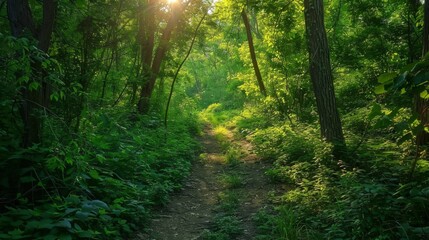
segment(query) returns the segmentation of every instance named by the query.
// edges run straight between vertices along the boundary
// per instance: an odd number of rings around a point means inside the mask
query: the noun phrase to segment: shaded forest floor
[[[240,152],[233,157],[215,135],[212,127],[206,126],[200,140],[204,149],[199,160],[195,161],[190,175],[184,185],[183,190],[173,195],[169,204],[156,215],[147,235],[141,235],[138,239],[164,240],[177,239],[187,240],[198,239],[253,239],[257,234],[257,227],[253,218],[262,209],[268,209],[270,204],[268,196],[272,193],[274,187],[264,174],[269,164],[262,161],[253,153],[250,143],[244,140],[237,140],[229,131],[225,140],[229,142],[228,146],[232,146]]]

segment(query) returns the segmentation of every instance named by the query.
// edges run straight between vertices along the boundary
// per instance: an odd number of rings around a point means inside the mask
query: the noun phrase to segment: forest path
[[[183,190],[173,195],[169,204],[154,217],[149,234],[138,239],[163,240],[193,240],[212,239],[216,235],[226,235],[228,239],[247,240],[256,237],[256,226],[252,218],[261,209],[269,205],[268,196],[272,186],[264,174],[270,164],[262,162],[253,152],[251,144],[244,140],[235,140],[232,134],[228,134],[227,140],[233,148],[241,150],[240,157],[231,163],[225,155],[226,150],[224,144],[220,145],[212,128],[207,125],[204,130],[204,134],[200,139],[204,149],[201,159],[194,162],[191,173],[184,185]]]

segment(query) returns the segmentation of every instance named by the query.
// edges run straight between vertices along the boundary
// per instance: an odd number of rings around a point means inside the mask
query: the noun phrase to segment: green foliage
[[[425,56],[422,60],[408,65],[404,67],[397,73],[393,72],[380,75],[378,78],[379,85],[374,90],[376,94],[381,94],[388,93],[398,98],[399,97],[417,100],[418,97],[422,101],[426,101],[429,97],[428,91],[429,89],[429,63],[428,56]],[[392,112],[388,114],[381,112],[381,109],[374,113],[369,117],[374,118],[377,114],[382,116],[386,124],[391,123],[391,125],[396,124],[395,126],[402,133],[400,139],[401,142],[411,139],[423,131],[429,132],[429,128],[425,125],[426,123],[420,121],[417,116],[421,114],[426,114],[424,110],[416,110],[414,106],[412,113],[405,117],[402,122],[396,123],[394,117],[404,108],[401,106],[394,106]],[[426,118],[421,115],[422,120]]]
[[[276,159],[276,163],[280,165],[285,164],[308,162],[322,163],[326,164],[332,161],[331,146],[318,138],[316,130],[311,128],[310,126],[303,125],[301,126],[295,126],[293,130],[287,126],[276,126],[257,131],[252,136],[252,142],[255,146],[255,150],[259,155],[272,160]]]
[[[148,222],[151,208],[168,202],[168,196],[171,192],[180,188],[181,180],[188,175],[190,167],[190,160],[194,157],[196,144],[189,133],[190,129],[181,122],[176,122],[172,131],[166,131],[162,126],[161,120],[156,117],[144,117],[136,122],[130,122],[125,119],[128,113],[120,113],[117,108],[115,112],[89,115],[82,127],[85,134],[65,145],[59,144],[46,148],[40,146],[13,152],[1,164],[3,170],[18,161],[32,161],[31,167],[20,171],[18,177],[21,187],[29,183],[34,187],[29,191],[37,193],[32,195],[18,195],[13,205],[6,207],[0,221],[4,234],[0,236],[4,239],[16,239],[31,236],[35,239],[68,239],[85,237],[94,239],[119,238],[128,235]],[[2,175],[1,182],[7,184],[16,172],[9,175]]]
[[[237,217],[231,216],[223,216],[219,215],[216,217],[211,231],[207,231],[203,233],[202,238],[202,239],[209,240],[224,240],[233,239],[242,234],[243,230],[240,226],[241,222],[240,221]]]
[[[378,81],[380,84],[374,89],[375,93],[380,94],[384,93],[389,89],[394,92],[399,92],[402,94],[409,93],[418,94],[421,98],[425,99],[429,98],[427,93],[427,89],[429,85],[428,75],[428,71],[429,61],[427,56],[423,60],[406,66],[401,69],[398,73],[387,73],[383,74],[378,77]]]
[[[225,154],[227,164],[232,165],[230,166],[235,166],[239,163],[242,156],[242,153],[239,147],[234,146],[230,146],[227,150]]]
[[[238,193],[231,189],[219,193],[219,205],[217,208],[218,213],[216,215],[210,229],[203,232],[202,239],[209,240],[224,240],[233,239],[242,234],[243,230],[240,225],[241,225],[241,221],[237,218],[236,212],[240,204],[239,199]]]
[[[394,143],[390,143],[384,139],[378,140],[374,139],[363,146],[356,154],[352,162],[334,161],[331,155],[330,146],[317,139],[317,133],[307,126],[306,130],[292,131],[287,127],[273,127],[256,131],[253,135],[253,141],[258,144],[258,153],[262,156],[268,156],[274,160],[273,168],[266,172],[274,180],[292,184],[296,187],[275,199],[282,203],[282,208],[278,209],[272,214],[260,214],[261,239],[274,239],[270,235],[281,236],[276,239],[314,239],[318,238],[329,239],[418,239],[427,237],[425,230],[427,218],[427,197],[423,186],[427,175],[424,165],[419,165],[419,177],[411,181],[406,180],[410,162],[399,161],[400,156],[397,152],[389,150],[394,147]]]
[[[300,224],[294,210],[289,208],[285,206],[282,206],[277,209],[275,214],[269,212],[265,210],[263,210],[257,213],[254,218],[255,221],[258,226],[258,236],[254,239],[261,240],[272,240],[283,239],[287,240],[308,239],[315,239],[317,238],[316,234],[310,231]]]
[[[25,239],[29,237],[33,239],[61,239],[90,238],[97,239],[105,237],[112,238],[116,238],[120,237],[120,232],[131,232],[129,224],[126,220],[120,217],[127,208],[122,207],[120,201],[117,201],[110,206],[99,200],[87,200],[81,197],[75,195],[71,195],[64,199],[57,198],[50,204],[47,203],[35,208],[8,208],[8,212],[0,217],[0,223],[5,229],[5,233],[0,235],[0,239]]]
[[[167,90],[179,62],[182,58],[196,23],[209,6],[207,1],[190,1],[187,9],[174,32],[153,92],[151,112],[146,117],[132,113],[147,76],[142,76],[141,56],[146,50],[141,44],[145,20],[140,11],[146,7],[143,2],[123,1],[78,0],[74,1],[58,1],[57,14],[49,52],[45,53],[36,48],[38,44],[27,29],[21,38],[11,37],[6,0],[0,4],[0,203],[0,239],[122,239],[148,224],[151,208],[167,203],[169,194],[180,188],[181,180],[187,176],[192,158],[197,148],[191,135],[201,132],[196,112],[201,111],[200,119],[217,127],[214,132],[224,151],[227,162],[234,167],[242,156],[241,149],[231,144],[231,130],[251,140],[259,157],[274,163],[267,173],[274,181],[288,182],[294,188],[275,199],[281,206],[272,213],[260,213],[257,218],[261,229],[260,239],[428,239],[428,173],[427,148],[420,149],[420,156],[412,144],[417,133],[428,129],[418,121],[411,104],[414,96],[428,100],[429,58],[404,66],[420,57],[423,14],[419,1],[325,1],[325,12],[336,94],[349,149],[341,160],[332,157],[332,146],[320,140],[315,103],[308,74],[308,61],[302,1],[217,1],[202,27],[193,52],[180,73],[173,97],[168,129],[164,129],[159,112],[164,108]],[[238,197],[232,192],[227,191],[219,196],[220,208],[212,229],[204,236],[208,239],[234,239],[241,233],[237,216]],[[269,95],[262,99],[257,87],[239,12],[247,7],[261,73]],[[37,128],[42,140],[32,146],[22,148],[24,128]],[[168,6],[162,1],[156,15],[156,28],[163,29],[169,16]],[[41,22],[44,1],[29,1],[35,22]],[[233,189],[243,183],[238,175],[221,176],[225,187]],[[26,90],[37,96],[43,88],[49,104],[41,104],[25,95]],[[27,123],[29,117],[40,121],[40,128]],[[416,161],[414,178],[409,177],[410,164]],[[28,117],[24,114],[27,105],[35,107]],[[159,46],[160,34],[155,34],[155,46]]]
[[[231,189],[238,188],[242,186],[243,184],[243,180],[241,176],[237,174],[224,174],[220,177],[220,181],[224,188]]]

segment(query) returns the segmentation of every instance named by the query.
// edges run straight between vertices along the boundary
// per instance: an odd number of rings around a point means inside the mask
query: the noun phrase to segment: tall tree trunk
[[[331,67],[328,43],[324,23],[324,15],[323,0],[304,0],[305,12],[305,19],[308,47],[310,67],[310,73],[313,87],[316,99],[317,107],[321,129],[321,135],[329,142],[333,143],[336,147],[343,146],[345,142],[342,130],[342,126],[336,104],[333,82],[333,77]]]
[[[419,119],[422,125],[429,128],[429,101],[420,97],[420,94],[416,94],[414,98],[415,98],[415,109],[418,114]],[[423,57],[428,53],[429,49],[429,2],[425,0],[424,9],[424,24],[423,29],[423,51],[422,53]],[[424,130],[417,134],[416,142],[418,146],[427,145],[429,142],[429,133]]]
[[[32,17],[32,15],[28,0],[7,0],[7,13],[11,28],[12,35],[16,37],[23,37],[28,31],[32,37],[38,40],[38,48],[47,54],[50,46],[51,37],[53,30],[57,4],[56,0],[47,0],[43,1],[43,17],[40,29],[38,32],[36,29],[36,25]],[[22,141],[22,147],[28,147],[41,141],[41,130],[42,122],[36,111],[42,108],[47,108],[49,104],[49,100],[50,90],[48,84],[43,79],[44,74],[39,61],[33,61],[31,74],[32,80],[41,83],[41,87],[36,90],[29,90],[29,86],[25,86],[21,92],[23,99],[20,109],[24,127]]]
[[[154,48],[155,36],[155,2],[152,0],[148,0],[146,6],[144,6],[141,12],[140,21],[140,27],[139,32],[140,30],[141,46],[141,57],[142,65],[144,70],[149,70],[152,64],[153,52]]]
[[[161,68],[162,63],[168,50],[172,32],[176,26],[181,15],[183,10],[181,5],[178,3],[173,5],[171,17],[169,19],[160,39],[159,45],[155,53],[150,70],[149,74],[144,74],[147,79],[144,83],[141,89],[139,99],[137,106],[138,112],[142,114],[147,114],[149,110],[150,106],[150,99],[152,95],[154,89],[155,83]],[[149,56],[143,56],[143,62],[145,63],[149,62],[148,59]],[[148,66],[147,64],[142,67]]]
[[[250,26],[249,20],[245,11],[245,9],[243,9],[241,13],[242,18],[246,29],[247,38],[252,62],[254,70],[257,80],[260,92],[265,96],[267,96],[266,89],[264,85],[260,71],[257,60],[254,47],[253,39]]]

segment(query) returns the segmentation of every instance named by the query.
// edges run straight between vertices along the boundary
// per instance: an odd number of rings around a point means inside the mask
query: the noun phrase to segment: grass
[[[242,156],[242,152],[239,148],[234,146],[230,146],[227,150],[225,155],[227,164],[232,165],[230,166],[235,166],[239,164]]]
[[[243,184],[243,180],[241,176],[237,174],[233,173],[234,174],[224,174],[220,176],[220,181],[223,187],[229,189],[233,189],[241,187]]]
[[[218,212],[214,220],[214,222],[210,230],[206,230],[202,235],[202,239],[207,240],[227,240],[234,239],[243,233],[243,230],[241,226],[241,222],[237,216],[236,217],[237,210],[240,204],[239,196],[237,192],[233,190],[227,190],[218,194],[219,200],[219,205],[217,209]]]
[[[224,151],[226,151],[231,145],[231,135],[230,131],[226,128],[222,126],[216,126],[213,131],[216,139],[219,143]]]
[[[258,236],[254,239],[261,240],[276,240],[280,239],[285,240],[312,239],[320,239],[315,236],[312,232],[302,226],[299,221],[295,213],[292,209],[285,206],[281,206],[276,209],[276,214],[269,213],[265,210],[258,212],[254,219],[258,226]]]

